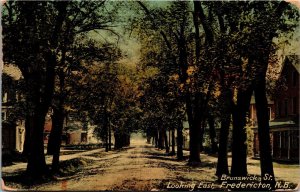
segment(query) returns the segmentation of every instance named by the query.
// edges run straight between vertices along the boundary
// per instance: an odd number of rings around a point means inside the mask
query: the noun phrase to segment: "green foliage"
[[[64,177],[73,175],[78,172],[84,169],[88,164],[92,162],[90,159],[88,163],[86,159],[77,158],[75,159],[65,161],[60,164],[59,175]]]

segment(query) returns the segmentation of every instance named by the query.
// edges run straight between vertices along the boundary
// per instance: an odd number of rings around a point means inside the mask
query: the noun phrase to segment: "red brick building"
[[[62,141],[62,145],[71,145],[75,144],[86,143],[87,141],[87,136],[86,131],[84,131],[83,132],[82,127],[80,122],[68,121],[67,122],[66,117],[63,126]],[[44,132],[44,144],[45,146],[48,144],[51,130],[52,128],[52,121],[51,116],[49,111],[45,119]]]
[[[300,69],[299,56],[290,56],[285,59],[285,60],[281,73],[279,80],[280,82],[285,84],[285,88],[281,92],[277,93],[275,101],[276,111],[276,118],[298,119],[299,111],[299,75]]]
[[[284,61],[280,75],[277,84],[277,90],[274,96],[274,101],[269,100],[270,118],[270,131],[273,160],[294,161],[299,162],[299,81],[300,63],[299,61],[300,57],[297,55],[292,55],[286,57]],[[254,135],[254,142],[253,144],[254,156],[259,156],[259,144],[257,130],[255,123],[253,125]],[[252,114],[256,114],[255,108],[250,108],[250,118],[255,122],[256,116]]]
[[[249,117],[251,121],[251,125],[253,126],[257,126],[257,116],[256,112],[255,99],[254,95],[252,95],[250,103],[250,117]],[[268,103],[269,119],[271,121],[275,119],[275,108],[274,101],[270,98],[272,97],[268,97],[267,99]]]

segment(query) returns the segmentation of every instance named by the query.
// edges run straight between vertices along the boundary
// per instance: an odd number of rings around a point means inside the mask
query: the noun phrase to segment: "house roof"
[[[295,68],[300,75],[300,55],[292,55],[290,56],[291,60],[290,58],[291,63]]]
[[[280,74],[284,68],[284,66],[287,64],[285,63],[290,63],[296,70],[300,75],[300,55],[287,55],[284,60],[283,63],[281,70]]]

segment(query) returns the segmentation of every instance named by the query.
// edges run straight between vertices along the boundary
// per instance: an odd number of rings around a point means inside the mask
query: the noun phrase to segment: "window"
[[[272,118],[272,114],[271,107],[268,107],[269,117],[269,122]]]
[[[293,97],[293,103],[292,101],[293,107],[292,105],[293,113],[293,114],[297,114],[298,102],[298,101],[297,97]]]
[[[4,92],[2,96],[2,102],[5,103],[7,102],[7,92]]]
[[[284,104],[284,112],[285,112],[284,114],[287,118],[288,114],[288,101],[289,100],[285,99]]]
[[[2,120],[6,120],[6,113],[4,112],[2,112],[1,115]]]
[[[293,80],[292,78],[293,82],[293,87],[296,87],[297,86],[298,76],[298,75],[297,71],[294,71],[292,76]]]
[[[297,149],[299,146],[299,132],[297,131],[292,131],[291,138],[291,148]]]
[[[277,150],[280,146],[280,133],[278,132],[274,132],[273,135],[273,146],[274,150],[276,148]]]
[[[281,107],[282,103],[283,102],[279,101],[277,103],[277,117],[280,117],[281,115]]]
[[[281,134],[281,136],[282,148],[285,149],[288,147],[288,135],[287,131],[283,131]]]
[[[87,133],[81,133],[81,142],[87,142]]]

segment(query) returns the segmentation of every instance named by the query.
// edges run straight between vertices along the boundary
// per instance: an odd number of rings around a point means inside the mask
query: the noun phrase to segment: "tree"
[[[278,36],[279,32],[287,32],[293,29],[295,26],[294,22],[296,22],[299,18],[299,12],[295,11],[287,2],[281,1],[283,2],[276,3],[254,4],[254,9],[257,15],[257,16],[253,22],[255,23],[257,27],[254,31],[260,33],[261,35],[253,40],[250,44],[252,52],[256,56],[251,55],[254,59],[255,68],[260,69],[256,73],[254,84],[254,89],[256,105],[257,109],[258,131],[259,138],[260,144],[260,152],[261,174],[263,182],[271,184],[274,189],[275,185],[275,180],[272,161],[269,130],[268,104],[266,94],[266,75],[273,49],[273,39]],[[272,176],[273,180],[268,180],[264,179],[265,174]],[[285,22],[288,16],[291,24]],[[262,14],[261,10],[265,10],[266,12]],[[256,48],[254,51],[254,44],[251,44],[255,43]],[[263,8],[267,7],[267,9]]]
[[[39,3],[31,2],[11,2],[6,5],[7,14],[4,18],[3,22],[4,42],[4,60],[10,63],[14,63],[19,67],[22,72],[27,89],[26,96],[26,100],[28,104],[26,123],[27,140],[29,148],[27,172],[33,177],[37,177],[47,172],[44,154],[43,136],[44,120],[46,114],[51,103],[54,87],[55,66],[57,65],[56,50],[59,44],[58,37],[62,29],[63,21],[66,15],[66,10],[67,2],[59,2],[51,3],[43,2]],[[52,30],[45,30],[50,23],[54,23]],[[14,33],[16,29],[19,33]]]
[[[119,49],[110,44],[103,44],[93,41],[89,41],[88,45],[80,48],[76,54],[80,55],[84,52],[90,56],[85,58],[78,63],[78,68],[72,72],[72,78],[69,79],[69,84],[71,92],[69,99],[69,107],[76,111],[79,113],[84,113],[91,121],[91,123],[98,126],[96,130],[99,137],[105,141],[107,151],[109,149],[108,140],[109,119],[113,102],[119,82],[117,76],[116,61],[121,57]],[[89,102],[84,102],[88,100]]]
[[[72,78],[71,71],[80,70],[80,66],[78,69],[78,64],[84,60],[105,60],[109,58],[99,51],[99,47],[95,46],[95,42],[88,40],[91,31],[98,31],[98,32],[106,30],[114,33],[111,28],[115,14],[109,14],[116,10],[109,10],[109,13],[104,13],[103,10],[107,8],[105,2],[74,2],[69,4],[68,16],[65,21],[66,25],[62,33],[63,39],[61,43],[61,61],[56,71],[57,77],[58,78],[57,85],[59,87],[56,92],[56,96],[54,104],[52,106],[54,112],[53,115],[53,128],[51,132],[48,148],[48,153],[54,155],[53,162],[53,168],[57,168],[59,157],[59,152],[61,140],[61,135],[63,126],[63,122],[66,112],[64,108],[67,95],[72,90],[65,90],[67,89],[65,85],[66,78]],[[55,121],[55,117],[60,117],[59,121]]]
[[[228,85],[236,90],[237,95],[236,100],[233,110],[233,136],[232,167],[231,174],[235,176],[240,175],[247,175],[247,170],[246,159],[247,155],[245,142],[247,137],[244,128],[246,124],[246,118],[249,108],[250,99],[253,91],[254,91],[257,99],[265,100],[265,102],[258,101],[260,110],[265,111],[265,116],[261,115],[261,121],[267,123],[268,121],[266,110],[267,103],[265,97],[265,88],[262,87],[265,83],[266,73],[270,59],[269,55],[272,51],[271,46],[273,39],[278,32],[278,29],[291,29],[293,24],[284,23],[285,18],[279,22],[275,20],[280,20],[283,11],[287,4],[285,2],[277,3],[248,2],[244,3],[241,2],[239,7],[235,7],[239,4],[225,3],[220,10],[214,9],[220,24],[220,29],[223,36],[220,41],[222,44],[231,42],[235,51],[230,50],[225,47],[221,46],[223,54],[224,60],[229,62],[224,64],[220,71],[221,83],[222,87],[228,89]],[[262,162],[262,170],[268,169],[268,174],[273,175],[271,164],[269,145],[269,135],[267,126],[264,123],[264,133],[261,134],[264,141],[263,152],[262,156],[266,155],[266,157],[261,158]],[[231,70],[224,71],[224,66],[230,64],[232,69],[235,65],[238,70],[232,74],[238,74],[231,79],[229,73]],[[290,18],[297,18],[292,11],[288,11]],[[228,170],[217,170],[217,174],[228,173]],[[232,55],[232,59],[226,59],[227,55]],[[230,21],[224,22],[224,18],[230,18]],[[226,164],[223,157],[223,160],[219,159],[222,164]],[[268,26],[272,26],[270,33]],[[240,34],[238,37],[233,34]],[[232,84],[230,79],[234,80]],[[224,25],[227,22],[228,26]],[[237,81],[240,84],[237,86]],[[263,14],[262,9],[265,11]],[[259,86],[261,89],[257,89]],[[221,168],[221,164],[218,168]],[[264,175],[262,171],[262,176]]]
[[[28,172],[33,176],[38,176],[46,172],[47,168],[45,163],[43,141],[43,136],[44,118],[51,104],[55,88],[55,74],[59,77],[62,84],[64,80],[65,64],[70,64],[69,59],[70,54],[76,35],[89,32],[90,30],[103,29],[110,31],[111,21],[114,15],[102,15],[101,10],[103,7],[104,2],[9,2],[5,4],[3,32],[5,33],[4,48],[4,61],[14,63],[21,69],[27,87],[26,100],[28,104],[26,122],[26,142],[25,149],[28,153]],[[57,129],[53,129],[57,138],[59,137],[61,125],[56,125]],[[63,113],[62,107],[64,95],[59,100],[60,109],[56,112]],[[55,154],[60,149],[57,146]],[[17,28],[18,33],[14,33]],[[57,124],[61,124],[61,119]],[[59,138],[55,140],[59,142]]]
[[[188,35],[186,34],[191,29],[189,25],[188,3],[184,2],[179,2],[173,3],[172,7],[170,7],[169,12],[163,12],[161,11],[158,13],[164,17],[158,17],[158,14],[152,13],[148,10],[146,6],[140,2],[139,3],[146,13],[151,24],[152,24],[152,28],[156,29],[159,23],[160,28],[159,34],[163,40],[171,58],[171,61],[176,68],[177,73],[179,76],[180,81],[183,86],[186,110],[190,127],[190,162],[200,162],[199,153],[199,134],[200,132],[199,125],[201,126],[201,114],[193,111],[193,101],[191,100],[192,96],[190,90],[188,83],[187,85],[189,75],[187,74],[189,60],[188,55]],[[195,99],[195,102],[198,102],[198,99]],[[159,19],[160,23],[155,20],[158,20]]]

